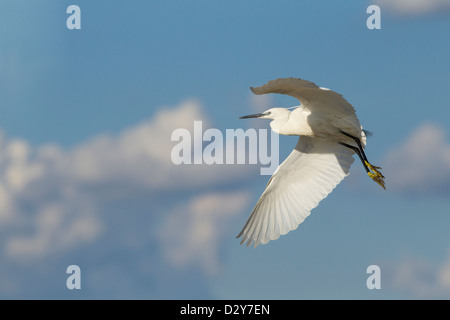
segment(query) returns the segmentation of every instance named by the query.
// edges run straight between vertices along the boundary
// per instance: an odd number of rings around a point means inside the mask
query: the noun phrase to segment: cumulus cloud
[[[432,194],[448,194],[450,187],[450,143],[446,137],[446,132],[444,128],[436,124],[429,123],[423,125],[418,128],[400,145],[393,148],[388,154],[384,162],[385,171],[389,179],[389,185],[391,190],[409,193]]]
[[[219,270],[220,266],[218,252],[217,248],[220,246],[220,240],[225,236],[224,232],[228,230],[227,225],[231,217],[241,212],[249,203],[250,195],[245,192],[232,192],[230,193],[211,193],[203,194],[193,199],[188,203],[174,209],[169,215],[159,233],[159,236],[164,247],[164,254],[166,259],[174,266],[183,267],[187,265],[198,265],[209,275],[215,275]]]
[[[5,252],[7,257],[27,262],[46,257],[55,253],[69,249],[81,244],[89,243],[97,237],[101,231],[101,223],[99,217],[95,216],[93,210],[86,208],[86,203],[82,202],[83,199],[79,198],[76,203],[65,202],[61,200],[54,203],[44,203],[38,207],[36,212],[32,214],[29,221],[22,221],[13,228],[17,231],[5,241]],[[26,227],[33,229],[32,233],[24,232]],[[16,215],[25,213],[16,211]]]
[[[250,172],[243,165],[174,165],[171,160],[171,151],[176,142],[171,141],[171,133],[178,128],[185,128],[192,133],[194,120],[203,120],[204,129],[211,125],[197,100],[188,100],[175,107],[163,107],[151,118],[125,130],[118,134],[101,134],[68,149],[52,144],[34,147],[23,140],[9,139],[4,134],[0,136],[0,254],[2,261],[2,273],[15,272],[7,266],[30,266],[82,249],[89,256],[101,256],[100,251],[113,249],[119,252],[126,252],[133,248],[148,246],[159,249],[147,252],[160,265],[165,263],[175,268],[191,268],[206,276],[213,274],[220,268],[219,250],[230,219],[247,208],[249,196],[245,191],[222,193],[220,188],[243,180]],[[15,292],[20,292],[20,285],[14,282]],[[161,225],[160,232],[155,229],[155,225]],[[16,274],[16,279],[19,283],[20,275]]]
[[[195,139],[193,125],[195,120],[201,120],[204,131],[210,126],[210,120],[202,113],[200,102],[193,100],[187,100],[176,108],[164,108],[152,118],[122,132],[116,136],[105,134],[94,137],[70,150],[64,151],[56,146],[41,147],[38,151],[39,160],[49,165],[52,171],[57,170],[59,175],[78,184],[85,185],[112,185],[121,184],[143,188],[162,190],[169,190],[199,186],[213,185],[238,178],[244,171],[242,167],[197,165],[187,166],[174,166],[171,159],[171,151],[176,143],[171,141],[171,135],[174,130],[180,128],[187,129],[191,134],[191,139]]]
[[[400,261],[386,265],[385,272],[387,285],[393,289],[407,293],[413,298],[426,299],[446,299],[450,297],[450,254],[448,254],[446,260],[440,264],[433,264],[424,259],[414,258],[406,258]]]
[[[434,13],[442,11],[446,11],[450,10],[450,0],[375,0],[374,3],[380,6],[381,10],[386,9],[396,14],[414,16]]]

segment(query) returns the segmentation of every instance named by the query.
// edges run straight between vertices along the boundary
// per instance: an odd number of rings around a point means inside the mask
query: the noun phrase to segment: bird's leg
[[[372,171],[379,177],[383,179],[384,179],[384,177],[379,170],[383,169],[380,167],[375,166],[369,163],[369,162],[364,152],[364,148],[363,148],[359,138],[353,136],[343,131],[339,131],[343,134],[349,137],[355,141],[356,142],[361,153],[365,163],[368,168]]]
[[[371,172],[366,164],[367,163],[364,159],[359,149],[359,148],[356,147],[342,142],[339,142],[339,144],[351,149],[357,154],[361,161],[367,173]]]
[[[374,180],[377,183],[384,189],[385,189],[384,176],[372,172],[369,168],[372,167],[365,156],[364,153],[361,152],[359,148],[342,142],[339,142],[339,144],[351,149],[357,154],[361,161],[366,171],[370,178]]]

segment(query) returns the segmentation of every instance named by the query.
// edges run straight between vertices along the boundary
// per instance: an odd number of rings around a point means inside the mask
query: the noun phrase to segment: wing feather
[[[353,106],[340,94],[334,91],[320,87],[309,81],[297,78],[281,78],[270,81],[264,85],[257,87],[250,87],[253,93],[258,95],[272,93],[276,93],[288,95],[297,98],[304,107],[309,109],[312,112],[318,111],[323,112],[328,112],[343,117],[351,115],[355,113]]]
[[[336,187],[339,182],[349,174],[350,167],[353,162],[353,152],[349,149],[336,143],[310,137],[300,136],[295,148],[285,161],[278,167],[251,213],[244,227],[237,237],[242,237],[241,244],[247,242],[247,247],[253,243],[255,247],[261,243],[263,244],[276,239],[292,230],[296,229],[319,203],[323,199]]]

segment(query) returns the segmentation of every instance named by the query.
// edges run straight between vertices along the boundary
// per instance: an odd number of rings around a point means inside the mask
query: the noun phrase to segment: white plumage
[[[300,135],[298,143],[292,152],[278,168],[270,179],[265,190],[256,204],[242,230],[237,237],[242,237],[241,244],[245,242],[249,245],[265,244],[297,228],[317,205],[349,174],[350,167],[354,160],[353,154],[357,153],[370,177],[384,188],[384,178],[375,166],[370,165],[364,153],[366,137],[353,108],[341,95],[331,90],[319,87],[310,81],[294,78],[284,78],[271,81],[262,86],[250,89],[256,94],[277,93],[286,94],[297,98],[302,104],[292,110],[281,108],[272,108],[260,114],[245,116],[240,118],[252,118],[271,119],[270,127],[277,133],[287,135]]]

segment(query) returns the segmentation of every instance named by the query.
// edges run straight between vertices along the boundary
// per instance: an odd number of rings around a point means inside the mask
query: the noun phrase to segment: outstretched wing
[[[295,148],[285,161],[280,165],[271,178],[265,190],[255,206],[243,229],[237,237],[242,237],[241,244],[247,241],[247,247],[253,243],[255,247],[260,243],[265,244],[271,240],[275,240],[292,230],[296,229],[301,222],[309,215],[311,210],[334,189],[341,180],[349,174],[350,167],[354,160],[352,156],[353,152],[349,149],[336,143],[324,141],[301,135]]]
[[[297,98],[304,107],[309,109],[312,112],[316,111],[333,113],[343,118],[355,113],[353,106],[340,94],[326,88],[322,88],[311,82],[306,80],[295,78],[282,78],[270,81],[266,84],[258,87],[250,87],[253,93],[258,95],[270,93],[276,93],[288,95]]]

